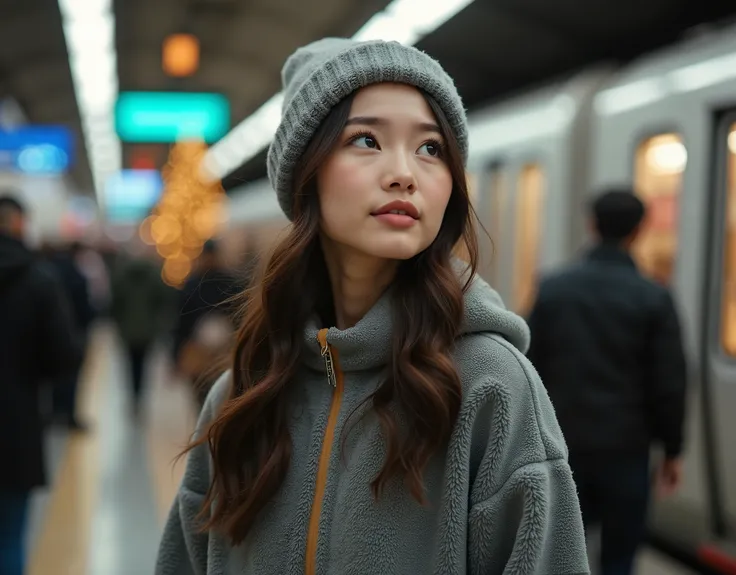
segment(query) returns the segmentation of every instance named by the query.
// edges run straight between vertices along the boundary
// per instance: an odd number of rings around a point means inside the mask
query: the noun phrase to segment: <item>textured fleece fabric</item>
[[[467,121],[463,103],[453,81],[437,61],[418,49],[398,43],[379,40],[361,42],[344,38],[324,38],[297,49],[287,60],[282,70],[282,78],[284,99],[282,119],[268,151],[267,164],[268,177],[277,194],[279,203],[286,216],[291,219],[293,187],[292,182],[295,167],[316,131],[335,105],[355,91],[371,84],[390,82],[406,84],[422,89],[433,97],[444,112],[457,140],[462,156],[465,160],[468,152]]]
[[[376,502],[368,486],[384,462],[385,447],[376,417],[370,411],[348,434],[343,450],[341,443],[347,417],[357,405],[379,385],[389,360],[392,324],[389,293],[385,294],[357,325],[347,330],[329,329],[327,340],[338,351],[340,368],[344,371],[344,390],[320,518],[316,562],[316,575],[527,575],[589,574],[583,528],[575,486],[567,460],[567,450],[550,401],[533,367],[523,356],[530,340],[525,322],[505,308],[496,293],[478,278],[466,295],[465,327],[452,351],[463,383],[462,407],[448,446],[434,457],[424,475],[429,505],[417,505],[401,482],[395,480]],[[333,391],[327,380],[317,340],[318,326],[315,321],[305,329],[307,351],[301,371],[290,388],[293,411],[291,433],[294,446],[291,465],[280,491],[266,506],[243,544],[233,548],[217,533],[198,534],[196,518],[211,480],[211,458],[206,444],[190,453],[185,474],[166,524],[156,568],[156,575],[302,575],[305,571],[306,544],[318,464]],[[228,393],[229,379],[227,372],[211,390],[198,422],[196,435],[213,419]]]

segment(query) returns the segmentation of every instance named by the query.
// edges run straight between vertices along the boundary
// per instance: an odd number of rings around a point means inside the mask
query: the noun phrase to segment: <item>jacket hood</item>
[[[393,324],[390,288],[356,325],[343,331],[331,326],[327,333],[327,341],[333,349],[337,349],[341,370],[352,371],[377,368],[388,363],[391,356],[392,332]],[[523,353],[527,352],[530,341],[530,334],[528,326],[522,318],[507,309],[498,293],[479,277],[475,275],[465,295],[464,321],[461,330],[461,336],[477,334],[493,334],[501,336]],[[321,356],[317,337],[320,327],[316,319],[312,319],[305,328],[306,362],[316,369],[324,369],[324,360]],[[466,277],[464,264],[456,263],[455,267],[458,275],[458,280],[464,282]]]
[[[4,235],[0,234],[0,288],[10,283],[22,274],[27,268],[31,266],[34,260],[33,254],[19,241]]]
[[[515,313],[507,309],[499,294],[487,283],[478,276],[475,276],[471,285],[465,296],[465,317],[462,334],[479,334],[484,333],[500,335],[525,354],[530,344],[530,331],[525,321]]]

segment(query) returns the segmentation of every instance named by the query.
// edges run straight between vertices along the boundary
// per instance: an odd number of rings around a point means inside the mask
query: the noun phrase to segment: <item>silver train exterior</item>
[[[736,26],[692,39],[645,56],[621,68],[603,65],[471,114],[468,173],[475,209],[493,241],[480,234],[484,258],[482,272],[512,308],[524,315],[532,304],[537,277],[575,258],[587,242],[585,204],[590,195],[608,186],[633,185],[650,207],[646,230],[637,247],[637,260],[645,272],[671,287],[680,310],[691,375],[688,400],[685,478],[682,490],[673,498],[652,501],[650,528],[652,538],[672,551],[714,565],[736,565],[736,551],[727,542],[736,525],[736,429],[736,163]],[[264,248],[286,224],[266,179],[231,192],[229,236],[245,229]]]

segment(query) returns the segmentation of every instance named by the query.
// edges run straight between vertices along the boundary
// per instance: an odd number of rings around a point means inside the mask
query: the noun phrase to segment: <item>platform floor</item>
[[[53,472],[53,488],[34,497],[29,528],[29,575],[152,575],[162,525],[181,478],[183,463],[171,464],[191,433],[196,415],[188,390],[184,385],[171,380],[163,353],[154,353],[149,363],[145,408],[138,420],[132,414],[127,378],[127,365],[112,329],[103,325],[95,332],[80,388],[81,411],[91,426],[90,433],[78,436],[52,431],[48,438],[49,465]],[[652,551],[644,550],[639,561],[636,575],[687,575],[692,572]]]

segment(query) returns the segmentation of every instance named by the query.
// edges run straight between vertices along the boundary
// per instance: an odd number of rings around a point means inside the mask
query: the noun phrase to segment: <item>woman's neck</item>
[[[336,327],[343,330],[353,326],[367,313],[394,279],[399,262],[357,253],[323,238],[322,246],[331,284],[335,307]]]

